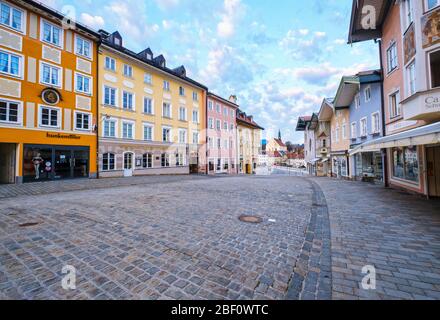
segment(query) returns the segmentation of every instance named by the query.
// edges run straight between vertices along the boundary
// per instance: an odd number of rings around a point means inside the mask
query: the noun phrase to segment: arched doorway
[[[124,175],[125,177],[129,177],[133,176],[134,162],[134,154],[131,152],[127,152],[122,156],[124,157],[123,161],[124,167],[123,165],[124,171]]]

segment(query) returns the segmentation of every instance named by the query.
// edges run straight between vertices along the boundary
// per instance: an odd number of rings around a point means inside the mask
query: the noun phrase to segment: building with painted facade
[[[386,185],[430,196],[440,196],[440,46],[440,31],[437,27],[440,22],[440,1],[415,0],[395,1],[384,1],[362,0],[353,2],[352,16],[349,33],[349,43],[371,40],[379,40],[381,64],[383,75],[383,89],[385,129],[386,136],[363,145],[361,149],[368,151],[381,149],[386,154],[385,179]],[[376,28],[367,30],[361,25],[365,15],[362,9],[369,4],[376,9]]]
[[[237,116],[237,139],[238,149],[239,169],[239,173],[244,174],[253,174],[259,163],[259,155],[262,154],[262,132],[264,129],[253,120],[253,116],[249,116],[244,112],[238,109]]]
[[[351,141],[350,150],[351,178],[355,180],[373,180],[379,182],[383,182],[383,155],[380,149],[363,152],[362,148],[363,144],[368,143],[383,136],[382,116],[382,78],[380,70],[367,71],[362,72],[352,77],[350,81],[345,84],[346,88],[345,93],[350,100],[351,97],[350,110],[350,137]]]
[[[102,41],[99,54],[100,73],[98,86],[99,96],[99,169],[101,177],[110,177],[161,174],[187,174],[191,172],[206,172],[206,110],[207,88],[186,76],[186,69],[182,66],[175,69],[168,69],[164,55],[154,56],[152,50],[148,48],[138,53],[132,51],[124,47],[121,35],[117,32],[110,34],[101,30]]]
[[[239,107],[235,97],[231,96],[229,100],[224,99],[214,93],[208,92],[207,115],[208,119],[207,124],[207,160],[208,166],[207,170],[208,174],[238,174],[237,144],[237,111]]]
[[[97,49],[99,41],[99,34],[80,24],[67,19],[60,13],[34,1],[8,1],[0,0],[0,183],[15,183],[78,178],[93,178],[97,176],[97,137],[96,132],[97,110]]]
[[[311,127],[312,120],[314,115],[310,116],[300,116],[297,122],[296,131],[304,132],[304,159],[306,163],[308,173],[311,175],[316,175],[316,159],[317,161],[316,152],[316,144],[315,131],[313,127]]]

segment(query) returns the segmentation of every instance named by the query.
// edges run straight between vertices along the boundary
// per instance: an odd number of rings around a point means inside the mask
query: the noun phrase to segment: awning
[[[367,142],[358,147],[350,152],[350,156],[351,155],[361,152],[374,152],[382,149],[386,149],[396,147],[400,147],[413,146],[435,144],[440,143],[440,122],[438,122],[433,124],[413,129]]]

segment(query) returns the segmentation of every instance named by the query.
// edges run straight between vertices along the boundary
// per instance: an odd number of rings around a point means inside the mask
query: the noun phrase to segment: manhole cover
[[[39,225],[39,223],[37,222],[30,222],[28,223],[24,223],[19,225],[20,228],[32,227],[33,226]]]
[[[263,220],[263,219],[257,216],[255,216],[243,215],[239,217],[239,220],[246,223],[250,223],[257,224],[262,222]]]

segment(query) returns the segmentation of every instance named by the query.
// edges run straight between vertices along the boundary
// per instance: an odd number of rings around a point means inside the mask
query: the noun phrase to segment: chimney
[[[235,95],[231,95],[229,99],[229,101],[235,104],[237,104],[237,96]]]

